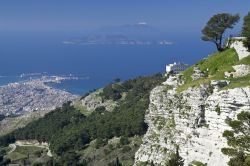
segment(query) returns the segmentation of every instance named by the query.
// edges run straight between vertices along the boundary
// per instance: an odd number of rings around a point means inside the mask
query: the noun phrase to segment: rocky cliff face
[[[156,87],[151,93],[150,98],[150,103],[145,120],[149,126],[148,130],[143,139],[143,143],[137,152],[135,158],[135,165],[139,165],[142,163],[153,163],[156,165],[165,165],[169,159],[171,154],[175,152],[178,145],[179,149],[179,153],[185,160],[185,165],[189,165],[193,161],[199,161],[203,163],[207,163],[208,166],[226,166],[229,158],[221,153],[221,148],[228,146],[225,138],[221,136],[225,130],[230,129],[228,125],[224,122],[228,118],[235,119],[237,114],[243,111],[250,111],[250,87],[230,89],[226,90],[218,89],[221,82],[214,82],[210,85],[190,88],[180,93],[176,92],[175,88],[170,88],[171,81],[168,80],[164,85]]]
[[[240,60],[250,55],[250,53],[244,45],[243,40],[245,40],[245,38],[243,37],[234,37],[236,38],[231,38],[234,40],[230,46],[230,48],[234,48],[236,51],[238,55]]]

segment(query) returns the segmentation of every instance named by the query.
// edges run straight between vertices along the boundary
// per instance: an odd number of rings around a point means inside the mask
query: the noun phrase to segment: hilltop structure
[[[188,68],[189,66],[190,65],[179,62],[178,63],[174,62],[175,63],[166,65],[166,72],[168,73],[172,72],[174,74],[178,74],[182,72]]]

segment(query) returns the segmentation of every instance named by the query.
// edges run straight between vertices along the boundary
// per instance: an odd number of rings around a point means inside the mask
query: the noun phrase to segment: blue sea
[[[81,35],[77,33],[61,32],[7,32],[0,32],[0,85],[4,85],[8,83],[20,81],[30,78],[21,78],[20,75],[24,73],[42,73],[46,72],[49,75],[66,75],[70,74],[88,79],[71,80],[65,81],[60,84],[54,84],[53,87],[66,90],[72,93],[81,95],[93,89],[99,88],[111,82],[116,78],[120,78],[124,80],[136,77],[142,75],[148,75],[165,71],[165,65],[176,61],[180,61],[189,64],[193,64],[215,51],[213,45],[205,42],[201,41],[199,34],[175,35],[169,35],[169,41],[173,42],[173,45],[123,45],[71,45],[63,44],[62,41],[73,36]]]

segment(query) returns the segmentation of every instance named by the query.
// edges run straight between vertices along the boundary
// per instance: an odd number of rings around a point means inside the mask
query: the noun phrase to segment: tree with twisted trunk
[[[224,34],[227,29],[232,29],[235,24],[239,21],[240,17],[238,14],[234,15],[227,13],[220,13],[222,14],[217,14],[212,17],[207,23],[205,27],[203,28],[202,33],[203,33],[202,40],[207,41],[209,41],[215,44],[218,51],[222,51],[225,49],[223,45],[224,41]]]

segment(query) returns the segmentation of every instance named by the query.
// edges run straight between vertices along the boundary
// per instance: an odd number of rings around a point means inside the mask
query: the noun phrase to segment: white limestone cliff
[[[246,76],[250,74],[250,67],[249,65],[241,64],[240,65],[232,66],[234,70],[233,72],[225,72],[225,76],[228,77],[232,77],[234,78]]]
[[[243,37],[235,37],[231,39],[234,40],[230,45],[230,48],[234,48],[236,51],[239,57],[239,61],[240,60],[250,55],[250,52],[246,49],[248,48],[244,47],[243,40],[245,40],[245,38]]]
[[[228,117],[235,119],[237,114],[243,111],[250,111],[250,87],[230,89],[228,90],[218,90],[214,82],[213,85],[190,88],[183,92],[179,93],[165,85],[159,86],[153,89],[150,96],[150,103],[145,120],[149,127],[148,130],[143,139],[143,143],[140,147],[135,156],[135,165],[139,165],[142,163],[152,164],[165,166],[171,154],[175,152],[177,146],[178,146],[180,155],[185,161],[185,166],[189,165],[193,161],[199,161],[210,166],[226,166],[229,160],[228,156],[225,156],[221,151],[222,147],[227,147],[226,139],[222,135],[224,131],[231,128],[224,122]]]

